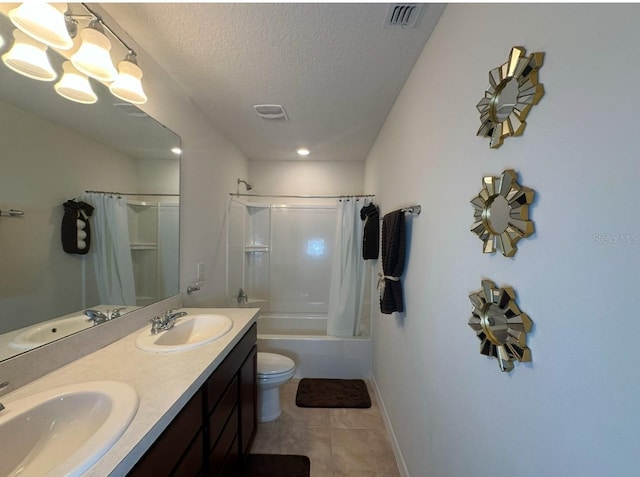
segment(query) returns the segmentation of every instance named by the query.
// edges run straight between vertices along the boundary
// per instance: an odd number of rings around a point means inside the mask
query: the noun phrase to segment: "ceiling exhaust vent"
[[[281,120],[288,121],[288,117],[285,110],[281,105],[271,104],[262,104],[260,105],[253,105],[254,110],[260,118],[270,120]]]
[[[126,102],[121,103],[113,103],[114,108],[125,115],[137,118],[150,118],[150,116],[148,115],[133,104]]]
[[[416,28],[419,19],[423,4],[391,4],[388,11],[385,26],[389,27],[410,28]]]

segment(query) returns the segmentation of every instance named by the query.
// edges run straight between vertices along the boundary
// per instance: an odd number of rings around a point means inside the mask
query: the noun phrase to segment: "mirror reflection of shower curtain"
[[[100,300],[101,304],[136,306],[136,298],[133,268],[129,239],[127,205],[126,199],[112,196],[106,194],[88,193],[83,199],[95,207],[92,223],[93,239],[92,250],[90,254],[94,267]]]
[[[352,199],[339,201],[337,208],[337,219],[332,271],[330,287],[327,331],[328,335],[345,337],[358,335],[364,306],[365,275],[366,263],[361,257],[361,248],[363,231],[360,210],[363,205],[363,201]]]

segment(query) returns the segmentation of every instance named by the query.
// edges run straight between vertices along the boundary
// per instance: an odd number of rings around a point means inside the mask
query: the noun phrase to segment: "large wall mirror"
[[[112,96],[105,86],[91,80],[99,99],[96,104],[84,105],[68,101],[55,93],[52,82],[36,81],[15,73],[0,62],[0,361],[71,334],[95,326],[100,319],[89,320],[91,309],[110,319],[118,318],[140,307],[179,293],[179,154],[171,150],[180,147],[179,137],[139,109]],[[96,230],[106,214],[102,198],[115,200],[126,212],[125,226],[109,230],[127,244],[124,254],[131,267],[124,294],[115,293],[109,270],[113,269],[113,252],[102,253]],[[61,239],[61,226],[65,202],[75,199],[89,203],[95,208],[89,222],[93,233],[87,255],[64,253]],[[0,56],[11,47],[13,26],[4,15],[0,15]],[[60,71],[62,59],[49,49],[48,54],[56,71]],[[9,215],[11,209],[22,211],[23,215]]]

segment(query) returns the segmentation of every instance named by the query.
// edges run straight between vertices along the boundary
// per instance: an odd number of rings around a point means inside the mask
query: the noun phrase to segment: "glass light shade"
[[[62,77],[54,86],[57,93],[61,96],[69,100],[83,104],[94,104],[98,99],[90,84],[88,77],[75,68],[70,61],[65,61],[62,66],[64,72]]]
[[[122,100],[135,104],[143,104],[147,102],[147,97],[142,88],[141,79],[143,74],[140,68],[134,63],[125,59],[118,64],[118,69],[119,73],[117,78],[109,87],[112,94]]]
[[[64,14],[67,9],[67,3],[48,3],[37,1],[25,2],[19,6],[9,11],[8,15],[13,24],[22,31],[33,38],[51,47],[66,50],[70,49],[73,45],[73,41],[67,30]]]
[[[89,26],[80,32],[81,41],[81,45],[77,52],[71,56],[71,63],[81,72],[100,81],[107,82],[111,82],[115,80],[117,75],[117,71],[112,62],[110,55],[111,43],[107,37],[101,32]]]
[[[14,39],[14,43],[10,50],[2,55],[2,60],[6,66],[15,72],[35,80],[46,81],[51,81],[55,80],[57,76],[50,62],[46,52],[47,46],[33,39],[20,30],[14,30],[13,35]]]

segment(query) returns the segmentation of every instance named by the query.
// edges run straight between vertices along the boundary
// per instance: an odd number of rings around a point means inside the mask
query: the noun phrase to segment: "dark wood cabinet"
[[[194,477],[199,476],[228,477],[237,476],[244,457],[248,452],[257,429],[257,337],[256,324],[247,332],[146,453],[129,473],[129,477]]]
[[[241,454],[244,455],[248,454],[257,430],[257,349],[255,346],[246,358],[239,371],[238,378],[241,391],[238,402],[239,406],[240,419],[239,440]]]

